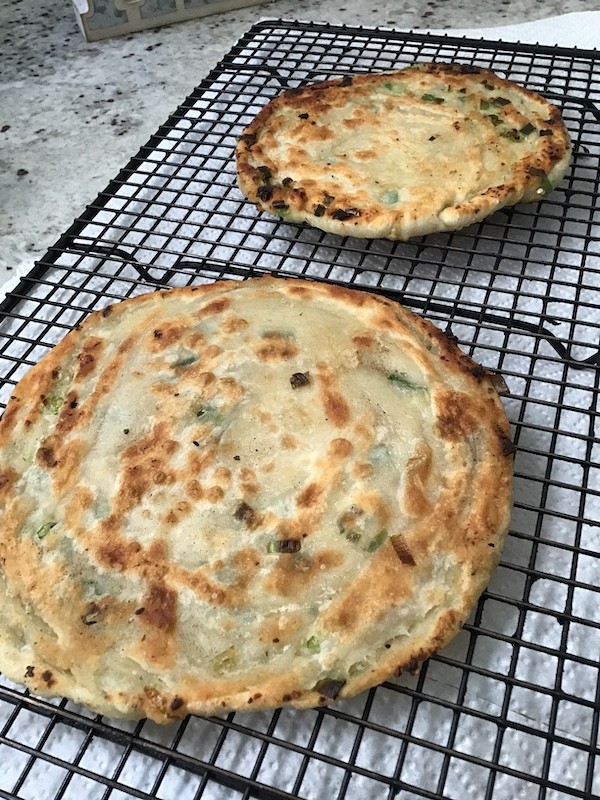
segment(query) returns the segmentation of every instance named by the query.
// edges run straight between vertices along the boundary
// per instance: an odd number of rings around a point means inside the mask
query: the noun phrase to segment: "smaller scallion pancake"
[[[538,94],[486,70],[470,66],[428,62],[394,72],[369,74],[326,81],[285,91],[266,105],[240,136],[236,150],[239,188],[261,209],[291,222],[303,222],[334,234],[403,240],[420,235],[463,228],[503,207],[542,199],[561,181],[572,157],[569,136],[558,109]]]

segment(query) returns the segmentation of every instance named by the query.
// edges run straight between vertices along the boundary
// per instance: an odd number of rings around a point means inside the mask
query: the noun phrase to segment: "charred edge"
[[[272,198],[273,192],[273,187],[263,184],[258,187],[257,194],[258,198],[264,202],[268,202]]]
[[[298,699],[302,696],[302,692],[297,690],[287,693],[283,695],[282,699],[284,703],[288,703]]]
[[[504,431],[497,427],[497,434],[500,442],[502,454],[505,456],[509,456],[514,454],[518,449],[511,439]]]
[[[290,383],[293,389],[309,385],[310,383],[310,378],[308,373],[303,373],[299,372],[293,374],[290,379]]]
[[[260,174],[262,178],[265,182],[269,182],[271,180],[272,176],[271,170],[265,165],[260,165],[257,169]]]
[[[345,221],[360,216],[361,214],[360,210],[356,208],[351,208],[347,209],[337,209],[331,214],[332,218],[341,221]]]
[[[346,682],[345,680],[325,679],[318,682],[315,686],[315,690],[320,694],[321,698],[325,698],[325,700],[335,700],[339,695]]]
[[[255,144],[257,140],[257,133],[249,133],[247,134],[242,134],[240,137],[240,141],[244,143],[248,148]]]
[[[51,671],[47,670],[42,673],[41,678],[46,684],[49,688],[53,686],[56,682]]]
[[[176,711],[183,707],[184,703],[184,700],[178,696],[175,696],[171,702],[170,707],[171,711]]]

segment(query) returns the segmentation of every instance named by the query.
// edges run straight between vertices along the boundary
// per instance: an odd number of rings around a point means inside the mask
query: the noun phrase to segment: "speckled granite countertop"
[[[0,284],[16,272],[25,273],[68,226],[209,71],[247,29],[264,17],[389,27],[398,29],[486,27],[511,24],[572,12],[598,9],[598,0],[400,0],[373,4],[358,0],[304,0],[282,0],[96,43],[86,43],[79,30],[71,3],[66,0],[6,0],[0,6],[0,70],[2,75],[0,125]]]

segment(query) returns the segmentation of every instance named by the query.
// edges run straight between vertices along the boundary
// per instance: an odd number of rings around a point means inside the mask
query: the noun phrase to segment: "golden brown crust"
[[[309,707],[360,691],[404,670],[412,670],[449,640],[469,614],[497,561],[509,522],[512,453],[507,419],[489,376],[435,327],[386,298],[320,283],[269,278],[180,289],[140,296],[91,315],[26,375],[15,389],[0,424],[0,670],[37,693],[68,696],[106,714],[168,721],[186,714],[289,705]]]
[[[363,237],[403,239],[436,231],[457,229],[476,221],[502,207],[541,199],[561,180],[571,160],[570,138],[557,108],[537,94],[482,68],[429,62],[398,71],[331,80],[283,92],[262,109],[240,137],[236,149],[238,181],[241,190],[263,210],[293,222],[305,222],[328,232]]]

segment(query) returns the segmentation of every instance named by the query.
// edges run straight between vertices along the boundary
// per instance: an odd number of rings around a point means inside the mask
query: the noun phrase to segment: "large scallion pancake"
[[[483,218],[502,207],[542,199],[563,177],[571,161],[571,141],[558,109],[540,95],[482,68],[429,62],[397,71],[329,80],[285,91],[266,105],[244,131],[236,146],[239,188],[261,209],[291,222],[304,222],[331,233],[361,237],[403,239],[433,232],[459,229]]]
[[[512,462],[508,423],[492,379],[437,328],[387,298],[312,281],[264,278],[153,292],[93,313],[31,369],[15,388],[0,423],[0,671],[39,694],[64,695],[110,716],[148,717],[161,722],[186,714],[291,705],[310,707],[355,694],[407,669],[413,670],[448,641],[467,618],[497,562],[509,522]]]

